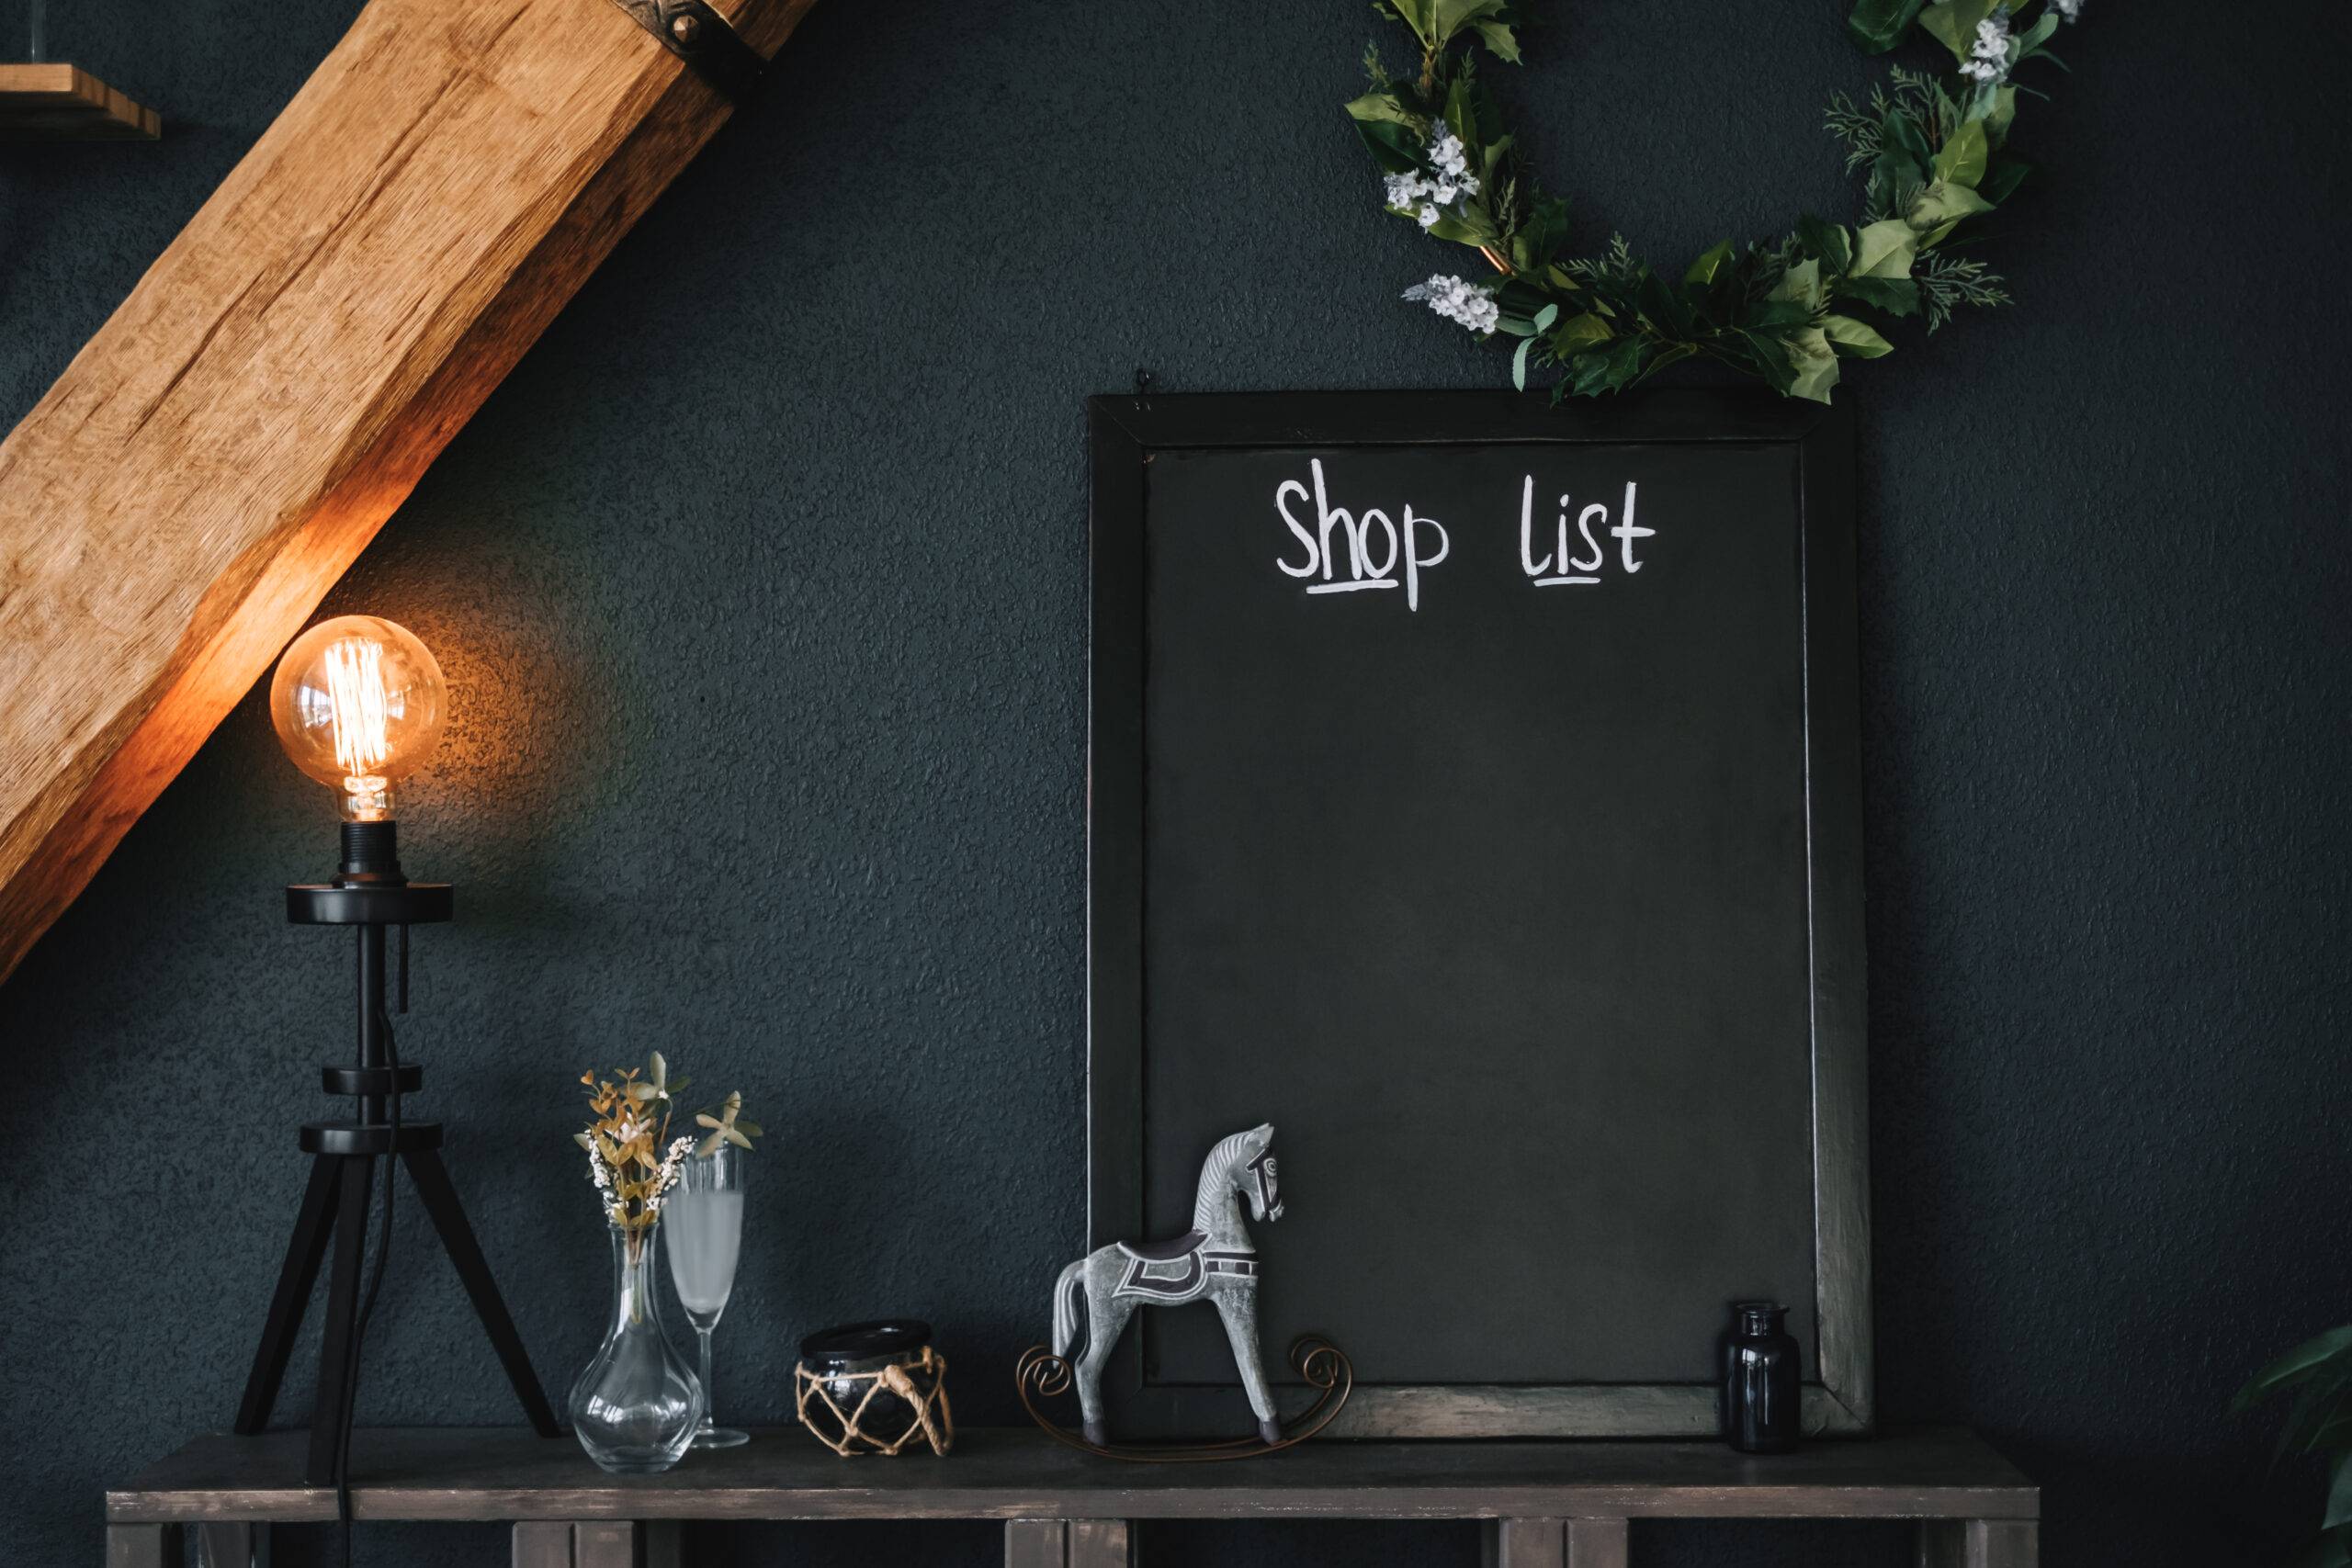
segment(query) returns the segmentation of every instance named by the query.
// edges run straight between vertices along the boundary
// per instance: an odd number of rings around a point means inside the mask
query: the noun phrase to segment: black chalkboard
[[[1362,1380],[1350,1429],[1368,1433],[1687,1433],[1709,1427],[1713,1339],[1731,1299],[1769,1295],[1791,1305],[1816,1430],[1869,1422],[1850,433],[1843,413],[1741,396],[1684,395],[1566,411],[1479,393],[1101,399],[1092,405],[1094,623],[1090,818],[1093,1243],[1185,1230],[1202,1156],[1224,1134],[1273,1121],[1287,1214],[1258,1231],[1268,1352],[1317,1329],[1347,1348]],[[1245,1429],[1222,1329],[1206,1307],[1145,1314],[1108,1382],[1131,1429]]]

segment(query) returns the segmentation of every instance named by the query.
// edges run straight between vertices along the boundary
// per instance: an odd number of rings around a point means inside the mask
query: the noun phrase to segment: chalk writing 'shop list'
[[[1289,478],[1276,486],[1272,504],[1304,558],[1294,563],[1287,546],[1274,562],[1286,576],[1302,581],[1308,595],[1404,588],[1408,611],[1418,610],[1424,574],[1445,563],[1453,554],[1453,537],[1443,524],[1402,502],[1395,516],[1381,507],[1336,507],[1322,459],[1310,459],[1310,483]],[[1567,492],[1540,511],[1555,514],[1548,525],[1540,522],[1535,478],[1523,477],[1519,518],[1519,566],[1532,587],[1599,585],[1606,573],[1609,557],[1601,537],[1614,541],[1620,572],[1630,577],[1642,570],[1635,541],[1654,537],[1657,530],[1636,524],[1637,484],[1628,480],[1614,522],[1608,502],[1591,501],[1578,509]]]

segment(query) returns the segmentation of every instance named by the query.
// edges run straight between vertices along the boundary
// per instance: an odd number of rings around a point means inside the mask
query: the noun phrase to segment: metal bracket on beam
[[[764,72],[766,62],[744,41],[727,20],[702,0],[613,0],[623,10],[721,94],[738,104],[747,97]]]

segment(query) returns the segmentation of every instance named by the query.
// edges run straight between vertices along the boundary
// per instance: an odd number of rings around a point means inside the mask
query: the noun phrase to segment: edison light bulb
[[[393,817],[392,786],[420,765],[435,747],[446,721],[447,687],[431,651],[403,627],[374,616],[336,617],[311,628],[289,646],[278,663],[270,692],[273,723],[287,754],[304,773],[339,791],[346,821],[381,821]]]

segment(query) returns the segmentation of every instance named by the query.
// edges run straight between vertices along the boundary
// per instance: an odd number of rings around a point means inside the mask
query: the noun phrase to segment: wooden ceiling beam
[[[0,448],[0,979],[4,979],[313,610],[441,450],[620,237],[728,115],[729,104],[612,0],[369,0],[347,35]],[[712,0],[759,55],[772,57],[812,0]]]

